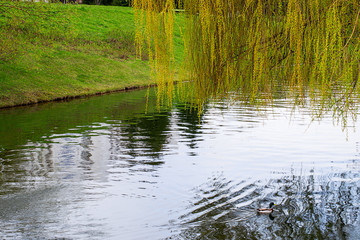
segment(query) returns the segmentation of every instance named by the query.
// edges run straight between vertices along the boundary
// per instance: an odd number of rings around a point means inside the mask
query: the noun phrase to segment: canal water
[[[234,102],[230,105],[220,102],[212,102],[206,105],[201,116],[176,102],[171,109],[157,111],[155,97],[150,97],[146,113],[146,90],[80,99],[68,102],[54,103],[0,110],[0,239],[245,239],[360,239],[360,189],[359,122],[347,118],[347,128],[343,129],[329,112],[320,119],[313,119],[313,110],[307,106],[295,107],[291,99],[275,99],[272,106],[255,106]],[[270,202],[276,203],[272,215],[257,215],[256,208],[268,206]]]

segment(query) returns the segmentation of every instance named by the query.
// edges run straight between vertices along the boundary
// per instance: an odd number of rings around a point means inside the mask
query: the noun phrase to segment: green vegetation
[[[122,6],[130,6],[130,0],[83,0],[82,2],[83,4],[98,5],[105,5]]]
[[[11,106],[92,94],[118,90],[131,87],[146,86],[153,83],[150,79],[150,68],[147,63],[148,56],[145,50],[139,60],[135,56],[136,50],[134,43],[134,22],[132,9],[127,7],[74,5],[15,2],[0,0],[0,107]]]
[[[192,80],[185,85],[181,94],[185,99],[192,99],[193,103],[200,106],[211,98],[228,98],[234,91],[242,94],[242,100],[249,102],[267,103],[272,101],[273,95],[280,89],[290,89],[289,93],[302,103],[310,96],[310,103],[320,109],[332,109],[343,113],[352,108],[355,93],[360,93],[360,86],[358,82],[360,70],[360,13],[358,0],[204,0],[183,0],[184,29],[185,63],[180,71],[186,75],[180,79]],[[168,99],[175,97],[170,77],[174,68],[172,48],[175,0],[134,0],[137,29],[136,40],[140,47],[144,41],[155,50],[149,54],[156,56],[153,67],[158,75],[160,95]]]

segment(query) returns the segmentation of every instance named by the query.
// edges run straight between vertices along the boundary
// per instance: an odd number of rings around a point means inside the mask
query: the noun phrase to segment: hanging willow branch
[[[359,40],[360,30],[358,23],[360,5],[358,0],[211,0],[184,0],[179,4],[184,7],[183,15],[185,19],[184,32],[185,52],[181,72],[186,74],[185,80],[190,81],[181,95],[199,104],[211,98],[223,97],[233,91],[242,91],[242,96],[251,101],[258,99],[271,100],[275,89],[290,89],[293,94],[301,98],[307,90],[311,97],[320,92],[323,99],[334,98],[334,88],[352,96],[358,87],[360,47]],[[158,93],[170,101],[174,93],[173,82],[174,77],[173,34],[175,15],[173,0],[133,0],[133,6],[136,10],[136,18],[138,50],[140,54],[145,38],[151,55],[154,75],[158,80]]]

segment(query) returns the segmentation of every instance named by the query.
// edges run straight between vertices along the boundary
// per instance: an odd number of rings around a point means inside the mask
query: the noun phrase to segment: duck
[[[269,208],[260,208],[256,209],[257,213],[262,214],[271,214],[273,211],[273,206],[275,206],[275,205],[272,201],[269,205]]]

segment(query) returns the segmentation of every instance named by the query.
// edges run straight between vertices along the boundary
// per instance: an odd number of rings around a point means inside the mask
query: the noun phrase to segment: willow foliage
[[[360,29],[359,24],[360,4],[359,0],[193,0],[183,0],[180,5],[184,7],[183,15],[186,21],[183,31],[185,50],[184,63],[180,72],[186,74],[183,78],[190,82],[181,93],[182,97],[191,98],[199,104],[210,98],[227,96],[231,92],[238,91],[242,92],[242,96],[251,101],[258,99],[266,101],[271,100],[275,90],[280,88],[288,90],[301,100],[307,90],[314,101],[327,101],[334,105],[348,105],[352,95],[358,89],[360,46]],[[146,39],[153,65],[153,71],[158,80],[158,92],[171,99],[174,92],[173,81],[174,77],[173,34],[175,14],[173,0],[133,0],[133,6],[136,10],[136,16],[138,51],[141,52],[143,40]],[[317,97],[319,92],[322,98]],[[180,89],[184,84],[180,83]]]

